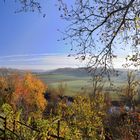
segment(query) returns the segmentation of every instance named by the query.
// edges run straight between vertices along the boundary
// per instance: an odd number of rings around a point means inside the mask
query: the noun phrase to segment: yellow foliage
[[[11,104],[15,109],[19,109],[21,108],[26,112],[28,113],[33,112],[41,111],[42,112],[45,108],[47,104],[45,97],[44,99],[44,94],[47,88],[47,86],[40,80],[35,76],[30,73],[26,73],[28,74],[21,75],[17,74],[13,75],[7,75],[7,77],[0,77],[0,92],[5,93],[4,96],[9,96],[9,100],[8,98],[5,98],[6,102]],[[9,88],[11,90],[9,91]]]
[[[102,131],[103,125],[103,119],[104,119],[106,114],[104,106],[105,108],[104,100],[103,96],[98,94],[99,95],[96,95],[94,99],[91,99],[91,98],[87,96],[79,96],[75,97],[74,102],[70,105],[65,104],[67,103],[61,102],[59,104],[59,111],[58,109],[59,116],[60,116],[65,120],[66,120],[69,126],[72,130],[71,131],[71,138],[74,139],[80,139],[84,137],[91,139],[93,138],[98,139],[99,139],[100,136],[99,136],[98,132]]]

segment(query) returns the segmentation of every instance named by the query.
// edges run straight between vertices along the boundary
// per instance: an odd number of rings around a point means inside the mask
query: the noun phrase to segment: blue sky
[[[15,14],[14,11],[19,8],[18,4],[14,3],[14,0],[9,0],[4,4],[1,0],[0,3],[0,20],[1,18],[0,25],[0,46],[1,52],[0,50],[0,55],[8,55],[38,53],[66,53],[69,49],[66,47],[64,47],[63,42],[58,42],[57,40],[61,37],[61,33],[56,30],[60,29],[65,26],[65,22],[60,19],[58,11],[53,0],[51,1],[45,2],[45,4],[43,4],[43,10],[46,14],[46,18],[42,18],[42,14],[37,13],[26,12],[28,13],[19,13]]]
[[[41,0],[43,9],[42,12],[47,14],[44,19],[41,13],[35,12],[36,13],[29,12],[25,13],[23,12],[14,14],[16,13],[14,12],[20,8],[19,4],[14,2],[16,0],[6,0],[5,4],[2,0],[0,2],[0,67],[6,67],[22,69],[41,69],[48,70],[63,67],[74,67],[85,66],[73,59],[66,56],[70,53],[70,46],[66,46],[63,41],[56,41],[64,36],[57,30],[64,30],[67,25],[68,25],[65,21],[60,18],[60,14],[57,7],[55,5],[57,0],[51,0],[47,1],[45,0]],[[115,67],[121,67],[122,63],[119,62],[124,62],[123,58],[119,57],[119,61],[115,61]],[[118,51],[117,54],[122,53],[123,52]],[[71,1],[67,1],[68,3],[73,2]]]
[[[65,60],[70,60],[71,59],[66,57],[70,52],[70,46],[65,46],[63,41],[56,41],[62,37],[62,35],[58,30],[58,29],[63,30],[66,26],[67,24],[60,18],[60,14],[58,11],[57,7],[55,6],[56,2],[55,0],[48,1],[42,0],[43,13],[46,13],[46,17],[44,19],[41,13],[36,12],[34,13],[29,12],[25,13],[24,12],[15,14],[15,11],[19,9],[20,7],[17,2],[16,4],[13,0],[7,0],[5,4],[3,1],[0,1],[0,67],[9,67],[27,69],[43,69],[49,69],[57,67],[73,66],[76,65],[76,62],[72,62],[70,66],[68,61],[67,63]],[[58,61],[56,62],[50,62],[50,56],[53,61]],[[58,59],[61,57],[63,56],[63,61]],[[74,61],[73,58],[71,60]],[[62,64],[64,62],[63,66]]]

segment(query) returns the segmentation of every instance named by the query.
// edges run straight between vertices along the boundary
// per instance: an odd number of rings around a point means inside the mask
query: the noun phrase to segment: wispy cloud
[[[43,53],[41,54],[25,54],[13,55],[1,56],[0,59],[0,67],[6,67],[22,69],[40,69],[47,70],[59,68],[68,67],[78,67],[85,66],[85,64],[75,60],[73,57],[67,57],[67,55],[65,54],[51,54]],[[122,68],[122,66],[125,62],[125,58],[121,57],[117,57],[119,58],[114,59],[113,63],[115,68]]]
[[[3,67],[19,68],[24,69],[41,69],[48,70],[63,67],[78,67],[78,65],[80,65],[74,58],[70,57],[70,58],[65,54],[25,54],[21,55],[13,55],[1,56],[0,59],[0,66]]]
[[[41,53],[39,54],[20,54],[12,55],[0,56],[0,59],[11,58],[18,58],[29,57],[34,56],[32,57],[46,56],[53,56],[58,55],[56,56],[63,55],[65,54],[55,53]]]

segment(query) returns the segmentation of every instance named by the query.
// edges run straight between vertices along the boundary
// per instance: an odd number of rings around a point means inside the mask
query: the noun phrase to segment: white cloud
[[[125,58],[126,57],[118,57],[113,60],[113,64],[114,68],[123,68],[123,64],[125,64],[126,63]]]
[[[47,70],[65,67],[78,67],[80,64],[75,59],[71,57],[67,57],[66,55],[62,54],[27,54],[23,55],[14,55],[4,56],[0,57],[0,66],[2,67],[6,67],[22,69],[42,69]]]
[[[45,54],[27,54],[13,55],[1,56],[0,59],[0,67],[16,68],[21,69],[36,69],[49,70],[58,68],[69,67],[80,67],[85,66],[84,63],[80,62],[79,61],[74,59],[74,57],[67,57],[67,55],[65,54],[47,54],[43,53]],[[114,68],[123,68],[122,65],[125,64],[125,58],[121,57],[119,57],[113,60]]]

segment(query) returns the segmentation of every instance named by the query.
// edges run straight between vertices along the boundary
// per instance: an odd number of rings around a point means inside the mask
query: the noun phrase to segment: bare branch
[[[140,1],[136,0],[95,0],[97,1],[91,0],[75,0],[75,5],[71,7],[69,11],[67,8],[67,14],[62,16],[62,18],[70,22],[71,23],[66,30],[66,38],[70,39],[73,46],[75,46],[75,49],[73,49],[77,58],[88,61],[87,65],[89,72],[94,73],[96,69],[101,68],[103,69],[101,70],[105,72],[107,71],[111,72],[109,68],[113,68],[112,63],[113,58],[116,57],[115,51],[115,47],[119,45],[120,43],[123,49],[124,43],[129,42],[133,42],[132,46],[136,49],[139,44],[138,41],[140,38],[140,33],[139,35],[136,19],[139,18],[140,14]]]

